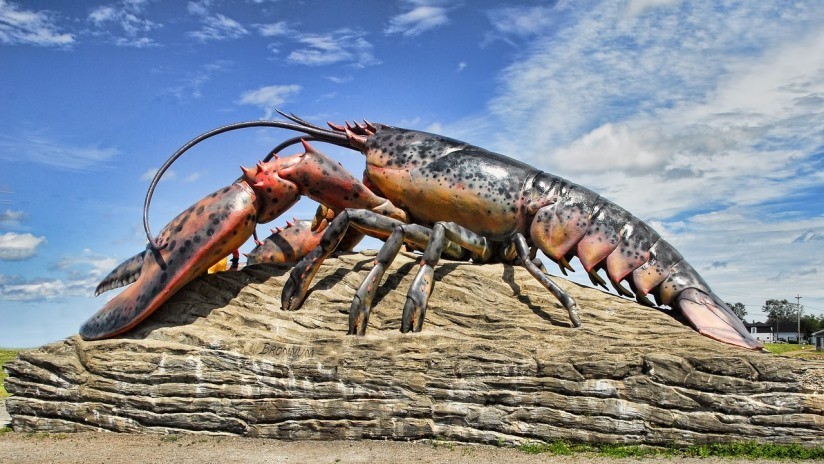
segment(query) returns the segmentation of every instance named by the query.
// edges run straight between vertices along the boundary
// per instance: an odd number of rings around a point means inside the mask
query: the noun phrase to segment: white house
[[[745,327],[749,330],[751,335],[757,340],[763,343],[775,343],[776,339],[775,335],[774,326],[770,324],[754,322],[750,323],[745,323]]]

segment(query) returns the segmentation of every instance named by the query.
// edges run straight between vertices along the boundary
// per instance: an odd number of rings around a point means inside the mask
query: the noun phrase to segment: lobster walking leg
[[[380,250],[375,260],[374,265],[354,296],[349,315],[349,335],[364,335],[366,329],[374,298],[377,292],[378,287],[388,267],[395,258],[400,250],[401,245],[405,242],[411,242],[418,248],[424,248],[428,242],[432,231],[425,227],[413,224],[401,224],[394,227],[393,231]],[[378,217],[373,218],[377,221],[383,221],[388,218]]]
[[[521,233],[516,233],[512,241],[516,248],[521,263],[533,277],[534,277],[548,290],[556,297],[567,310],[572,324],[576,327],[580,327],[581,323],[578,314],[577,304],[573,298],[550,279],[541,268],[543,267],[539,260],[530,260],[530,251],[525,237]],[[537,264],[541,264],[540,268]]]
[[[299,308],[307,295],[311,281],[325,259],[335,250],[351,226],[363,233],[386,241],[391,235],[395,228],[406,223],[369,210],[357,209],[345,209],[327,227],[317,247],[304,257],[292,270],[288,280],[284,286],[281,297],[282,308],[288,310],[295,310]],[[406,229],[412,232],[405,236],[405,241],[418,249],[423,249],[429,242],[428,229],[419,225]],[[453,244],[447,244],[450,257],[461,258],[461,249]]]
[[[420,268],[408,292],[403,312],[401,331],[406,332],[410,331],[419,332],[422,327],[428,302],[434,283],[434,269],[441,257],[444,245],[450,241],[472,253],[482,261],[488,261],[492,253],[485,237],[479,235],[453,222],[437,222],[433,227],[430,241],[421,259]]]

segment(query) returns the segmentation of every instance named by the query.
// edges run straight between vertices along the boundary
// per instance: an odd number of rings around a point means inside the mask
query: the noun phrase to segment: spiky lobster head
[[[258,203],[257,223],[264,223],[273,220],[281,215],[298,201],[300,197],[300,191],[296,184],[286,179],[281,178],[278,172],[283,166],[284,160],[292,161],[287,158],[277,158],[270,162],[260,162],[253,168],[240,167],[243,172],[243,179],[254,189]]]

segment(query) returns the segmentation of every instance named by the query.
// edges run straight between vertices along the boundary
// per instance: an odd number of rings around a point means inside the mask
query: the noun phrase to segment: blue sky
[[[188,139],[225,123],[271,117],[278,107],[318,123],[360,119],[437,132],[498,151],[590,187],[648,221],[686,256],[724,300],[745,302],[751,321],[767,298],[801,297],[807,313],[824,314],[824,5],[820,2],[730,2],[661,0],[528,2],[405,0],[381,2],[269,1],[0,1],[0,331],[0,346],[34,346],[69,336],[111,296],[91,297],[95,284],[116,264],[144,248],[140,211],[152,171]],[[239,176],[238,164],[251,165],[292,133],[252,129],[206,141],[179,161],[158,189],[150,218],[155,231],[196,200]],[[358,176],[364,167],[361,156],[328,146],[318,146]],[[303,200],[287,216],[310,217],[315,205]],[[258,228],[263,236],[286,217]]]

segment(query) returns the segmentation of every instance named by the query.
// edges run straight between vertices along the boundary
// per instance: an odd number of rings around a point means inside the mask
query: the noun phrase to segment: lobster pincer
[[[183,286],[239,247],[255,232],[256,224],[269,222],[281,215],[298,201],[301,196],[308,196],[334,211],[353,206],[406,220],[405,214],[385,199],[375,194],[335,162],[304,142],[305,152],[260,163],[253,168],[242,168],[243,174],[236,182],[205,197],[174,218],[147,247],[144,251],[128,259],[106,276],[97,288],[96,294],[134,282],[81,326],[80,335],[85,339],[98,339],[110,337],[126,332],[146,318]]]

